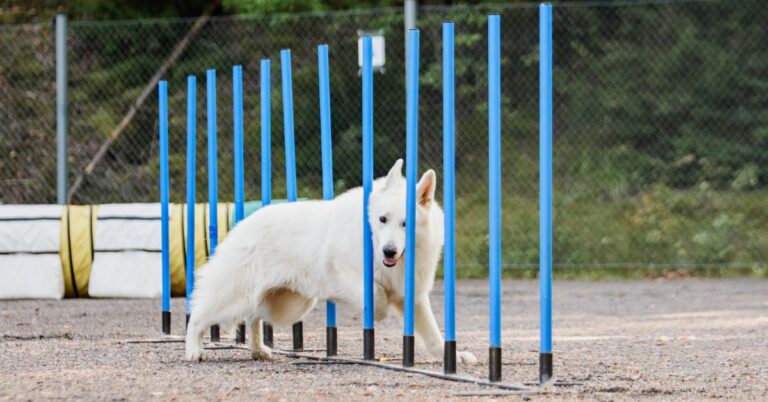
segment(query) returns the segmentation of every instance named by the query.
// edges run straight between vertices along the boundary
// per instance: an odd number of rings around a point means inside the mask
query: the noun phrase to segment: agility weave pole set
[[[168,144],[167,81],[160,81],[159,85],[161,185],[162,275],[162,332],[170,335],[171,325],[170,298],[169,217]],[[196,89],[196,77],[190,75],[187,79],[187,203],[186,314],[187,323],[191,312],[190,301],[194,287],[195,253],[194,235],[195,227],[194,207],[195,203]],[[218,244],[218,212],[216,90],[216,71],[211,69],[206,72],[206,87],[208,166],[208,189],[210,214],[208,230],[210,234],[209,255],[213,255]],[[233,105],[235,193],[234,212],[235,225],[244,218],[243,107],[242,80],[242,66],[233,66]],[[281,66],[283,79],[283,95],[288,106],[283,109],[285,118],[286,174],[288,189],[288,202],[297,200],[291,87],[290,52],[284,49],[281,53]],[[262,137],[262,159],[262,208],[271,204],[270,103],[270,87],[269,82],[270,60],[261,60]],[[303,323],[297,322],[293,328],[295,350],[303,350]],[[269,324],[264,323],[264,339],[267,346],[272,346],[274,332]],[[237,343],[245,343],[245,328],[242,323],[238,328]],[[216,343],[220,338],[218,325],[211,328],[211,340]]]
[[[444,375],[410,368],[414,366],[414,323],[416,191],[418,158],[418,138],[419,30],[409,30],[406,81],[406,232],[403,349],[402,370],[450,380],[515,389],[519,388],[496,383],[502,380],[501,325],[501,35],[499,15],[489,15],[488,22],[489,241],[490,326],[489,331],[489,382],[453,376],[456,372],[455,287],[455,163],[454,70],[454,23],[446,22],[442,25],[444,206],[445,220],[444,270],[445,325]],[[542,384],[549,383],[553,375],[552,328],[552,5],[542,3],[539,8],[539,37],[540,223],[540,324],[539,379]],[[326,358],[276,350],[291,356],[354,364],[363,364],[392,369],[397,367],[375,362],[374,334],[373,261],[371,230],[367,217],[369,197],[373,187],[373,87],[372,38],[362,37],[362,183],[364,198],[363,224],[364,272],[363,361],[333,358],[337,353],[336,309],[332,301],[326,304]],[[160,171],[162,235],[162,331],[170,335],[171,317],[170,310],[168,130],[167,81],[159,81],[159,100]],[[186,315],[189,320],[191,294],[194,284],[194,244],[196,77],[190,76],[187,81],[187,227],[188,234],[187,257],[187,295]],[[330,99],[327,45],[319,45],[318,55],[323,191],[323,199],[333,199]],[[208,70],[206,76],[210,225],[210,256],[217,246],[216,97],[215,70]],[[280,52],[282,85],[287,194],[288,203],[297,200],[290,51],[285,49]],[[260,62],[262,208],[271,204],[271,181],[270,60],[265,59]],[[233,83],[235,192],[235,224],[244,218],[242,67],[233,66]],[[303,329],[300,321],[293,326],[293,350],[303,350]],[[273,346],[272,326],[264,322],[265,344]],[[245,342],[245,328],[240,324],[236,339],[239,344]],[[219,341],[218,327],[211,328],[211,342]]]

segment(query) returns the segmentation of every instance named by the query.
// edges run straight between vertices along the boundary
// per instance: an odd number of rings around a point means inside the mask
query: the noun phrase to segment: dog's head
[[[371,228],[373,240],[374,260],[390,268],[402,263],[405,243],[406,201],[406,181],[402,174],[403,159],[398,159],[390,170],[386,177],[378,180],[371,194],[369,202],[369,221]],[[430,169],[419,180],[416,190],[416,212],[417,234],[419,230],[419,226],[427,225],[430,211],[433,206],[436,183],[436,173]]]

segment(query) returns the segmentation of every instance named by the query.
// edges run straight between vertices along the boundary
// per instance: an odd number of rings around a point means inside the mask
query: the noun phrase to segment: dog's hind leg
[[[187,330],[186,343],[186,359],[194,361],[202,361],[206,359],[202,346],[202,337],[207,328],[215,324],[221,325],[225,327],[240,321],[245,317],[257,315],[252,303],[246,298],[235,298],[235,302],[226,303],[227,300],[217,299],[210,295],[206,294],[194,305]]]
[[[264,361],[271,360],[272,356],[271,349],[263,343],[263,320],[257,319],[251,322],[252,335],[251,336],[251,355],[254,360],[262,360]]]

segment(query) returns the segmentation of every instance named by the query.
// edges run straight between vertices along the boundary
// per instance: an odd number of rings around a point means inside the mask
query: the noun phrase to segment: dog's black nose
[[[383,250],[383,253],[386,258],[394,258],[397,254],[397,248],[390,246],[385,246]]]

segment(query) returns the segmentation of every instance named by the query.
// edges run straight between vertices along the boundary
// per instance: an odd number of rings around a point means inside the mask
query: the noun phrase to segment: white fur
[[[250,323],[252,330],[251,342],[252,358],[265,361],[271,357],[271,350],[262,343],[261,321],[266,320],[274,325],[287,326],[301,320],[313,307],[317,300],[330,300],[363,311],[363,193],[361,188],[354,188],[329,201],[309,201],[271,205],[258,211],[239,223],[219,246],[213,256],[197,275],[192,303],[192,311],[186,337],[186,358],[190,360],[204,360],[201,337],[204,331],[214,323],[226,326],[243,321]],[[404,279],[403,252],[405,245],[405,181],[401,174],[402,160],[398,160],[385,178],[376,179],[369,201],[369,219],[373,236],[376,320],[384,319],[390,306],[402,315]],[[430,306],[429,297],[443,244],[443,212],[434,200],[436,179],[434,171],[428,170],[417,184],[417,224],[415,336],[418,342],[436,359],[443,355],[443,340]],[[396,264],[392,267],[384,266],[384,246],[397,249]],[[475,364],[477,360],[470,352],[459,352],[458,357],[461,362]]]

